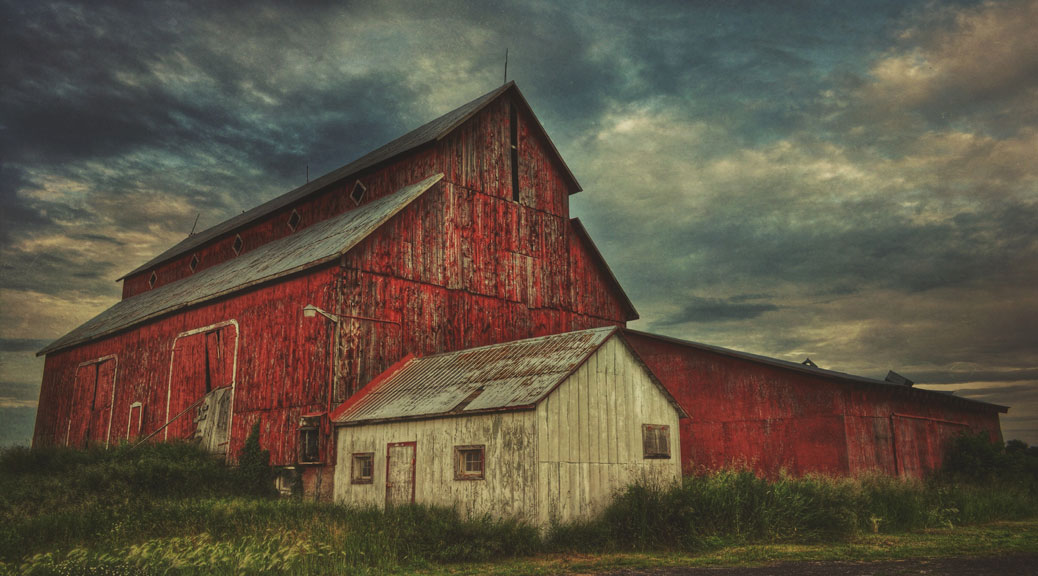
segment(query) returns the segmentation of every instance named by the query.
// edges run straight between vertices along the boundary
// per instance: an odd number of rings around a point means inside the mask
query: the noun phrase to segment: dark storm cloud
[[[20,339],[0,338],[0,352],[34,352],[41,349],[51,342],[50,340],[42,339]]]
[[[747,302],[745,297],[740,297],[723,299],[717,298],[702,298],[693,296],[685,299],[683,307],[680,311],[652,324],[653,327],[663,327],[681,324],[688,322],[702,322],[706,323],[753,319],[767,312],[778,310],[779,307],[769,303],[759,303]]]

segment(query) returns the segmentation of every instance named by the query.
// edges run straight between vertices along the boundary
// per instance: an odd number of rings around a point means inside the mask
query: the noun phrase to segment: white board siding
[[[361,506],[384,507],[386,492],[386,456],[388,444],[398,442],[415,442],[415,503],[456,507],[465,515],[491,514],[500,517],[515,517],[535,523],[537,480],[534,411],[519,411],[494,414],[452,417],[426,420],[395,422],[340,428],[337,433],[338,458],[335,475],[335,500]],[[454,480],[454,446],[485,444],[485,471],[483,480]],[[352,453],[374,452],[372,484],[351,484],[351,470]]]
[[[600,513],[621,488],[637,481],[664,484],[680,480],[680,455],[678,414],[644,368],[620,338],[611,338],[553,392],[540,402],[536,411],[537,433],[537,476],[540,506],[536,520],[543,526],[553,521],[564,522],[591,518]],[[644,459],[642,451],[642,424],[664,424],[670,427],[671,459]]]

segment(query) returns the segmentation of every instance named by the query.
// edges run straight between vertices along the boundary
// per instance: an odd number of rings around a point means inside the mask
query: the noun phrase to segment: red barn
[[[517,87],[511,82],[322,177],[185,240],[123,276],[123,300],[40,351],[46,358],[33,446],[106,444],[145,439],[194,439],[234,460],[255,423],[275,465],[302,470],[308,490],[329,494],[334,453],[327,414],[407,354],[424,355],[601,326],[624,326],[638,314],[579,221],[569,216],[568,196],[582,190]],[[682,428],[685,469],[744,461],[767,471],[782,465],[796,471],[851,473],[868,468],[911,474],[938,462],[940,441],[951,429],[972,428],[999,438],[998,407],[736,353],[630,331],[630,341],[693,419]]]

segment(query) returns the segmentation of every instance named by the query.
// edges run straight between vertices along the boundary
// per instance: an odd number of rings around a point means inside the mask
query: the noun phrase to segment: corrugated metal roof
[[[898,389],[908,392],[926,395],[943,400],[951,398],[955,400],[983,405],[1003,413],[1008,411],[1008,407],[978,400],[957,396],[953,396],[951,392],[934,391],[841,372],[820,368],[812,362],[811,365],[787,361],[769,357],[662,335],[655,334],[624,328],[624,333],[665,341],[684,346],[735,358],[737,358],[798,372],[841,381]]]
[[[371,388],[361,392],[354,403],[345,405],[334,417],[335,422],[342,424],[436,416],[451,414],[526,408],[535,405],[582,364],[606,341],[618,331],[617,327],[606,327],[547,336],[492,345],[409,360],[393,373],[370,384]]]
[[[169,249],[123,276],[119,280],[137,274],[231,232],[292,204],[332,184],[420,147],[445,137],[488,104],[510,89],[514,89],[518,101],[523,104],[554,152],[563,170],[579,192],[581,188],[514,83],[510,82],[370,152],[348,164],[313,180],[302,186],[214,226],[186,238]]]
[[[49,345],[36,355],[41,355],[119,331],[152,318],[165,314],[336,259],[347,252],[442,179],[443,174],[437,174],[370,203],[332,218],[314,224],[286,237],[268,243],[232,259],[201,271],[193,275],[123,300]]]

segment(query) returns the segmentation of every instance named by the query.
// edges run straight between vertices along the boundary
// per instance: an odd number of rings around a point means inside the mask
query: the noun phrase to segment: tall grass
[[[845,540],[862,533],[891,533],[992,521],[1038,517],[1038,498],[1032,486],[1011,483],[982,485],[965,483],[949,483],[937,478],[926,481],[900,479],[881,475],[846,478],[811,476],[796,478],[784,476],[774,481],[764,480],[745,470],[727,470],[705,475],[684,478],[680,484],[665,488],[635,485],[620,493],[599,519],[576,525],[553,527],[549,545],[567,550],[646,550],[661,549],[696,550],[726,545],[766,542],[819,542]]]
[[[763,480],[748,471],[730,470],[688,478],[669,488],[634,485],[620,493],[600,517],[586,522],[553,527],[545,534],[519,521],[462,517],[454,509],[418,506],[396,508],[385,511],[258,496],[243,473],[187,444],[156,444],[132,450],[125,447],[90,451],[13,449],[0,454],[0,573],[16,570],[28,574],[131,573],[222,574],[283,571],[316,574],[354,573],[445,562],[486,560],[549,551],[679,550],[694,551],[732,544],[847,540],[863,533],[887,533],[1038,516],[1038,480],[1026,473],[1004,481],[972,482],[943,475],[926,481],[906,481],[879,475],[846,480],[815,476]]]

